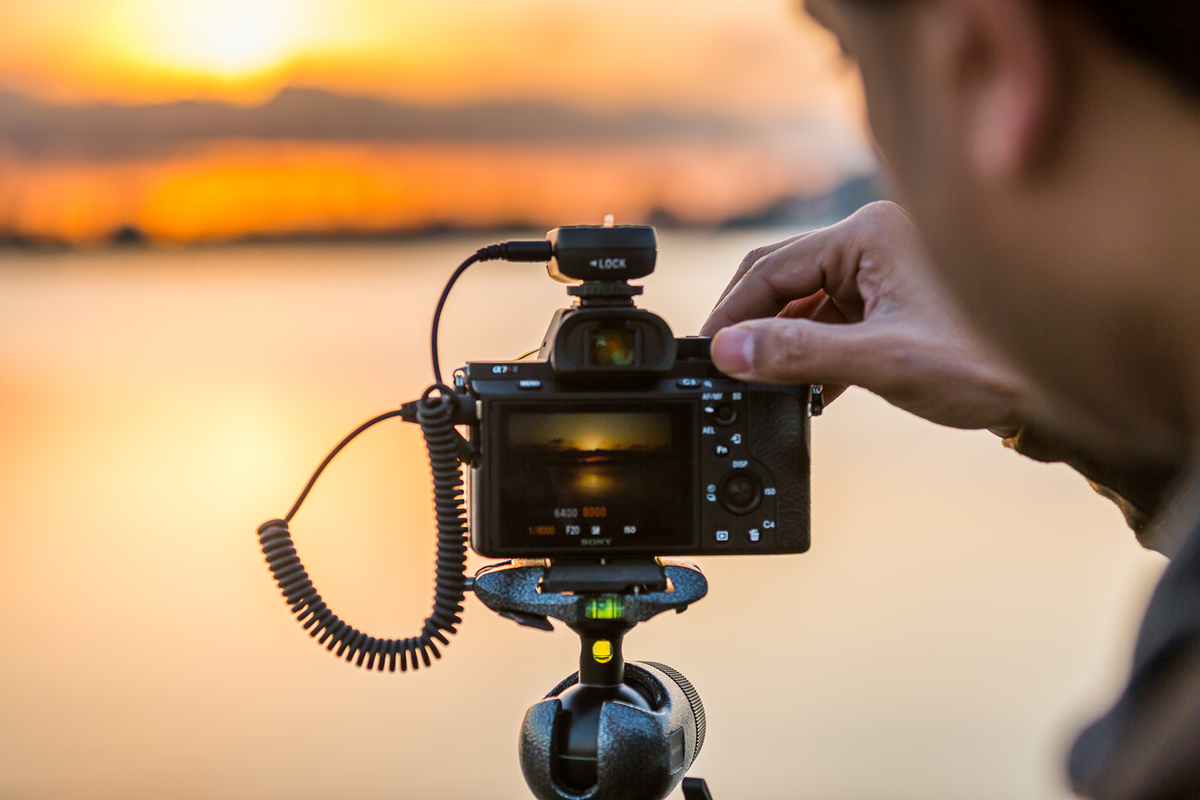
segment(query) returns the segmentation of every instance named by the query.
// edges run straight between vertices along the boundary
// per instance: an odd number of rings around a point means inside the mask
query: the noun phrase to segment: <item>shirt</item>
[[[1097,800],[1120,800],[1200,797],[1200,469],[1193,469],[1182,489],[1145,530],[1141,538],[1172,559],[1153,593],[1137,637],[1130,680],[1112,709],[1082,732],[1072,749],[1067,766],[1075,792]]]
[[[1029,428],[1004,441],[1006,445],[1039,461],[1064,461],[1085,476],[1097,491],[1116,502],[1142,544],[1172,559],[1153,593],[1139,631],[1130,680],[1111,709],[1077,736],[1067,763],[1073,790],[1095,800],[1162,800],[1200,797],[1200,461],[1184,470],[1182,460],[1135,461],[1112,454],[1098,457],[1087,448]]]

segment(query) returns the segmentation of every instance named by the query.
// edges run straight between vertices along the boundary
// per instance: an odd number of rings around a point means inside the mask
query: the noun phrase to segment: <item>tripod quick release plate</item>
[[[484,567],[475,576],[472,589],[485,606],[502,615],[532,627],[548,629],[547,618],[556,619],[573,628],[601,619],[620,620],[630,626],[646,621],[668,610],[681,612],[707,594],[707,581],[697,568],[685,560],[676,558],[661,558],[653,561],[601,565],[560,563],[549,565],[543,560],[514,560]]]

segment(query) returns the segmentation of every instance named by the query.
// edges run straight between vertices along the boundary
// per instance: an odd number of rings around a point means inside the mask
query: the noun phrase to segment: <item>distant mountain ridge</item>
[[[827,225],[847,217],[863,206],[877,200],[890,198],[891,194],[886,178],[877,172],[868,174],[849,177],[828,192],[814,193],[800,192],[786,196],[750,213],[731,218],[720,226],[725,229],[764,228],[800,225]]]
[[[214,102],[187,101],[137,106],[102,104],[71,106],[49,104],[18,94],[0,93],[0,145],[30,158],[60,154],[97,158],[148,155],[170,150],[182,142],[197,139],[232,138],[387,142],[422,141],[478,142],[606,141],[662,140],[676,138],[737,138],[754,132],[745,124],[719,115],[676,113],[651,110],[602,115],[548,103],[528,102],[489,102],[447,107],[420,106],[366,97],[342,95],[315,89],[287,88],[263,105],[244,107]]]

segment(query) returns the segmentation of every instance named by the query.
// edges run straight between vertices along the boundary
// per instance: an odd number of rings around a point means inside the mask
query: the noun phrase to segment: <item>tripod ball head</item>
[[[564,680],[541,701],[527,710],[520,734],[520,761],[526,782],[539,800],[662,800],[678,785],[704,744],[705,714],[699,695],[685,677],[668,666],[651,662],[626,662],[623,683],[617,686],[579,685],[579,672]]]

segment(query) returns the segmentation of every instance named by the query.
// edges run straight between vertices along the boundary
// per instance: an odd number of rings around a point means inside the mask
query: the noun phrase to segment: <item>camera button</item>
[[[701,384],[701,380],[696,378],[681,378],[676,381],[677,386],[680,388],[700,388]]]
[[[717,423],[723,425],[731,425],[737,420],[737,412],[734,406],[727,404],[721,404],[716,407],[714,417]]]
[[[724,445],[719,444],[714,447],[714,453],[716,457],[721,458],[726,457],[729,453],[729,448]]]
[[[738,470],[728,474],[721,483],[718,493],[719,501],[723,508],[731,513],[741,515],[747,514],[757,508],[763,498],[763,488],[760,480],[754,473],[747,470]]]
[[[542,386],[542,381],[538,379],[523,379],[518,381],[518,388],[522,390],[540,390]]]
[[[718,543],[728,543],[729,539],[729,531],[725,530],[717,530],[715,533],[715,538]]]

